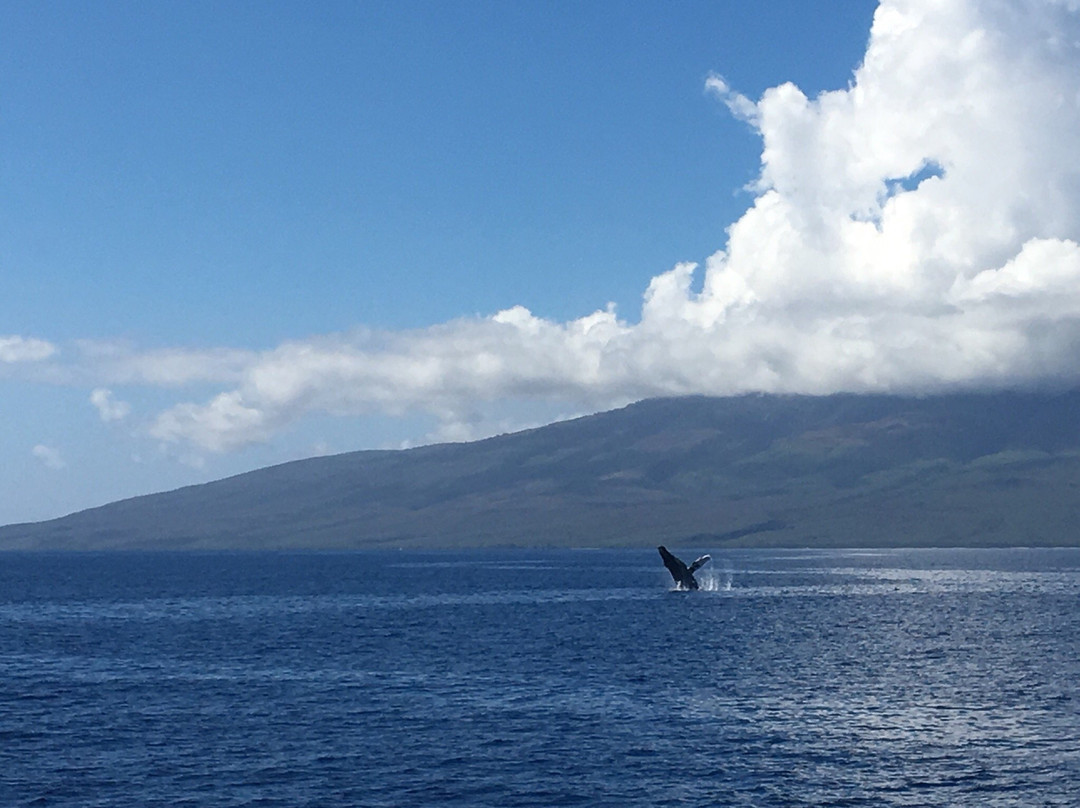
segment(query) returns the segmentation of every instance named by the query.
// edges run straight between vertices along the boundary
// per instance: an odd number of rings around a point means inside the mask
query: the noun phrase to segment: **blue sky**
[[[610,300],[635,307],[650,277],[681,259],[703,257],[717,248],[718,234],[746,203],[736,192],[755,175],[760,152],[752,132],[704,94],[707,74],[719,70],[753,95],[787,78],[813,90],[845,86],[864,49],[873,3],[766,3],[754,11],[745,3],[620,4],[470,3],[203,4],[7,4],[4,10],[3,236],[6,331],[65,339],[130,337],[141,344],[267,347],[287,338],[366,325],[391,328],[416,327],[524,302],[541,315],[568,320]]]
[[[1075,93],[1075,44],[1052,44],[1077,21],[1065,3],[940,4],[884,2],[865,74],[860,75],[877,2],[568,3],[0,3],[0,399],[3,403],[0,523],[36,519],[312,454],[476,437],[661,394],[916,389],[1070,379],[1071,310],[1059,312],[1062,288],[1073,289],[1075,141],[1075,94],[1049,132],[1032,133],[1063,89]],[[1033,179],[1031,193],[1046,204],[1017,209],[1015,175]],[[952,347],[931,365],[921,357],[943,340]],[[941,211],[949,233],[933,230],[926,211]],[[1010,61],[1019,42],[1038,58]],[[955,320],[935,314],[944,304],[961,312]],[[1015,324],[1018,298],[1030,316]],[[993,113],[997,134],[979,124]]]

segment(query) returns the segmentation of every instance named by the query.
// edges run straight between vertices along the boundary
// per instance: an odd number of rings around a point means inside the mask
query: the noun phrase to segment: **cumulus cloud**
[[[128,403],[116,399],[110,390],[103,388],[97,388],[91,392],[90,401],[97,410],[102,421],[107,422],[123,420],[129,415],[131,409]]]
[[[36,362],[44,360],[57,353],[57,348],[51,343],[41,339],[24,337],[17,336],[0,336],[0,363]]]
[[[446,434],[467,423],[476,401],[536,398],[600,407],[651,395],[698,393],[724,395],[744,392],[927,391],[976,386],[1012,386],[1052,379],[1075,384],[1080,374],[1080,7],[1070,0],[883,0],[875,15],[867,50],[848,87],[811,98],[790,82],[770,89],[755,101],[739,93],[717,74],[707,81],[708,90],[761,137],[761,168],[749,210],[728,228],[726,245],[703,264],[682,263],[651,280],[638,322],[621,320],[612,307],[564,324],[539,318],[523,307],[412,332],[352,334],[294,343],[228,363],[237,385],[205,404],[185,403],[162,414],[150,430],[157,438],[223,451],[261,440],[308,412],[352,414],[424,410],[440,416]]]
[[[264,440],[270,436],[271,420],[284,421],[280,416],[275,419],[264,410],[245,405],[242,396],[238,391],[218,395],[208,405],[181,404],[160,415],[150,431],[153,436],[168,442],[187,440],[212,451],[226,451]]]
[[[41,444],[33,446],[32,455],[39,460],[48,468],[56,470],[66,467],[66,463],[61,454],[57,449]]]

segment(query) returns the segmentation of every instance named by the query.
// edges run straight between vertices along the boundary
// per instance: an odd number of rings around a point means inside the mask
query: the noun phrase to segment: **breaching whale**
[[[697,570],[711,560],[711,556],[706,554],[696,559],[689,567],[683,562],[672,554],[663,546],[659,546],[658,550],[665,566],[671,574],[679,588],[686,590],[699,590],[699,585],[693,574]]]

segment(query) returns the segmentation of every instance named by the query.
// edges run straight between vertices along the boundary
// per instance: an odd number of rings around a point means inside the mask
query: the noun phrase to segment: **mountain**
[[[117,502],[50,521],[0,527],[0,549],[461,547],[468,546],[644,546],[662,543],[718,549],[728,545],[834,546],[1073,545],[1080,535],[1080,390],[1061,393],[962,394],[919,398],[877,395],[694,397],[646,400],[618,410],[471,443],[437,445],[398,451],[364,451],[292,462],[206,484]]]

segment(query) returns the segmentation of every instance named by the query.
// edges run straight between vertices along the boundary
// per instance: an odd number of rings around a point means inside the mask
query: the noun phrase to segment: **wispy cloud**
[[[125,341],[82,340],[76,346],[79,356],[78,363],[64,368],[67,380],[78,381],[84,378],[91,378],[105,384],[127,384],[174,388],[206,383],[234,383],[242,378],[244,370],[257,357],[254,352],[239,349],[217,348],[200,350],[179,348],[142,350]]]
[[[103,388],[97,388],[90,394],[90,401],[97,410],[102,421],[107,422],[124,420],[130,413],[132,407],[126,402],[117,400],[111,390]]]
[[[45,340],[20,336],[0,336],[0,363],[38,362],[47,359],[56,354],[58,350],[55,345]]]
[[[66,467],[66,463],[58,449],[41,444],[33,446],[32,455],[39,460],[48,468],[58,470]]]

